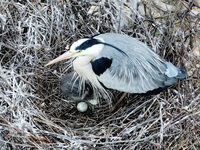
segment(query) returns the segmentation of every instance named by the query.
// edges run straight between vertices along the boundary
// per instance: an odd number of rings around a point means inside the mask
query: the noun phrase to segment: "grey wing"
[[[98,79],[102,84],[108,88],[114,89],[125,92],[132,93],[144,93],[161,87],[165,88],[165,87],[170,85],[176,83],[178,79],[174,77],[178,76],[178,68],[172,65],[171,63],[167,62],[141,42],[135,39],[131,38],[127,36],[116,34],[105,34],[107,36],[101,35],[104,39],[109,44],[105,44],[103,49],[98,56],[92,63],[93,69],[94,67],[96,71],[101,70],[101,72],[96,73]]]
[[[156,67],[151,63],[147,64],[145,68],[142,64],[135,62],[126,60],[125,58],[119,59],[119,57],[117,58],[112,58],[112,63],[110,67],[103,73],[98,75],[97,77],[98,79],[105,87],[113,89],[120,91],[131,93],[145,93],[148,91],[156,89],[160,87],[165,87],[166,75],[164,75],[164,71],[166,67],[166,65],[161,63],[163,65],[159,69]],[[160,69],[163,68],[163,71],[161,70]],[[114,57],[116,56],[111,56]]]

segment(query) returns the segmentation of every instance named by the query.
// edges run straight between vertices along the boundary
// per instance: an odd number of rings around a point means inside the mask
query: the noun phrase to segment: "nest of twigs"
[[[177,1],[169,0],[164,3],[160,0],[153,1],[141,0],[118,1],[110,0],[103,1],[99,0],[92,1],[86,0],[1,0],[0,5],[0,145],[2,149],[13,149],[17,150],[28,149],[86,149],[163,149],[200,149],[199,137],[200,135],[200,83],[199,79],[200,57],[200,34],[199,1],[189,0],[181,0]],[[126,34],[139,40],[145,43],[165,59],[177,66],[185,66],[188,73],[187,79],[178,83],[157,95],[147,96],[145,97],[131,94],[126,96],[115,111],[109,113],[110,104],[104,100],[98,105],[84,113],[78,112],[76,108],[77,103],[68,98],[63,96],[60,91],[60,81],[63,75],[71,71],[66,69],[67,63],[64,61],[48,67],[43,67],[47,62],[55,58],[66,51],[65,47],[69,47],[76,40],[86,36],[90,36],[107,32],[112,32]],[[114,93],[115,97],[112,101],[111,106],[115,104],[117,100],[123,93]]]

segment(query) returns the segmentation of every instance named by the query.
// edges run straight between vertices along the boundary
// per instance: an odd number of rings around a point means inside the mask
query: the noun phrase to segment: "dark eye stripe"
[[[84,42],[79,46],[74,49],[77,50],[86,50],[88,48],[93,46],[94,45],[99,44],[102,42],[96,39],[92,38]]]
[[[112,45],[107,43],[104,43],[97,39],[91,38],[90,39],[82,43],[82,44],[75,48],[75,50],[86,50],[86,49],[98,44],[103,44],[107,46],[109,46],[115,49],[121,53],[127,56],[128,56],[125,52],[115,46]]]

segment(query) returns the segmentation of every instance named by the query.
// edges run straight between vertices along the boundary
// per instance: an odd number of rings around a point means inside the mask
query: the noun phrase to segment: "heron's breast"
[[[88,80],[93,84],[97,86],[99,86],[99,80],[98,82],[97,77],[92,68],[91,62],[90,64],[91,59],[82,57],[80,57],[76,58],[73,62],[73,66],[75,71],[82,77],[86,80]]]

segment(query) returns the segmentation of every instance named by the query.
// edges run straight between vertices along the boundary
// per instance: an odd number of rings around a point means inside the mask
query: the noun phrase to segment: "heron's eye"
[[[79,54],[82,50],[78,50]]]

